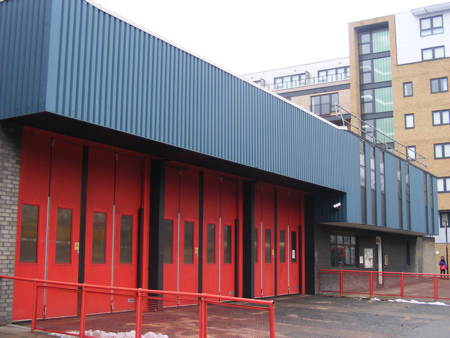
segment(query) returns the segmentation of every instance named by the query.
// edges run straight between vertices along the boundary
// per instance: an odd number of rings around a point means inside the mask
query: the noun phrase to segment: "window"
[[[232,262],[232,227],[229,225],[225,225],[224,228],[224,248],[223,246],[224,254],[224,263],[227,264],[231,264]]]
[[[271,231],[270,229],[266,229],[265,232],[265,257],[264,262],[267,263],[271,263]]]
[[[215,262],[215,224],[208,224],[207,227],[207,264],[214,264]],[[254,256],[257,257],[257,255]]]
[[[391,61],[390,57],[382,58],[360,61],[360,69],[361,83],[364,84],[381,82],[388,81],[392,80]]]
[[[414,114],[405,114],[405,128],[408,129],[414,128],[415,124],[414,123]]]
[[[162,259],[164,264],[172,264],[173,260],[173,221],[171,220],[165,219],[162,223],[162,247],[163,245],[162,252]]]
[[[132,264],[132,256],[133,222],[133,216],[129,215],[121,215],[120,234],[120,264]]]
[[[437,46],[439,47],[434,47],[423,49],[422,50],[422,61],[426,61],[436,59],[444,58],[445,56],[445,50],[444,46]]]
[[[368,32],[363,32],[359,33],[359,54],[368,54],[389,51],[390,47],[389,34],[387,27],[382,29],[376,30]]]
[[[449,125],[450,123],[450,110],[442,110],[440,111],[434,111],[432,112],[433,116],[433,126],[444,125]]]
[[[407,146],[407,155],[408,159],[415,160],[416,160],[416,146]]]
[[[446,92],[448,91],[448,79],[447,77],[444,77],[440,78],[430,79],[430,87],[431,93],[435,93]]]
[[[442,177],[437,179],[437,191],[441,193],[444,192],[450,192],[450,177]]]
[[[106,246],[106,213],[100,212],[93,212],[92,249],[92,263],[103,264],[106,260],[105,254]]]
[[[450,143],[445,143],[441,144],[435,144],[434,147],[434,151],[435,159],[443,159],[450,158]]]
[[[37,248],[38,230],[39,210],[39,206],[33,205],[29,205],[23,204],[21,212],[21,223],[20,246],[20,262],[34,263],[37,262]]]
[[[283,263],[285,262],[286,245],[285,232],[286,231],[282,230],[280,232],[280,237],[279,242],[280,240],[279,247],[279,252],[280,262]]]
[[[341,266],[345,265],[350,266],[356,266],[356,236],[339,234],[330,234],[330,243],[331,265],[334,266]]]
[[[320,115],[325,114],[329,114],[336,111],[336,105],[340,104],[339,103],[339,100],[338,93],[334,93],[330,94],[326,94],[322,95],[314,96],[311,97],[311,111],[316,114]]]
[[[277,89],[283,89],[301,86],[306,84],[306,74],[304,73],[300,73],[302,74],[297,74],[278,77],[274,77],[274,88]]]
[[[361,100],[361,109],[364,114],[384,112],[389,112],[393,110],[392,103],[392,87],[385,87],[383,88],[371,89],[367,89],[362,91]]]
[[[450,225],[449,223],[450,219],[450,211],[445,211],[447,212],[440,212],[440,227],[442,228],[449,227]]]
[[[184,258],[183,260],[185,264],[193,264],[194,262],[194,223],[189,221],[184,223]]]
[[[56,237],[56,246],[55,259],[56,263],[70,263],[71,259],[71,240],[72,218],[72,210],[68,209],[58,208],[57,211]]]
[[[440,34],[444,32],[443,23],[443,19],[442,15],[438,15],[438,16],[429,17],[420,19],[420,31],[421,37],[438,34]]]
[[[404,82],[403,85],[403,95],[404,97],[408,97],[413,96],[413,83],[411,82]]]
[[[340,67],[329,69],[322,70],[318,71],[318,81],[319,83],[324,82],[329,82],[345,80],[349,78],[349,68],[350,67],[346,66],[344,67]]]

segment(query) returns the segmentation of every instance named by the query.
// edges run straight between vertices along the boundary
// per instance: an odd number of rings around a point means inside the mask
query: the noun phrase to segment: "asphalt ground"
[[[275,298],[276,306],[276,321],[277,337],[425,337],[429,338],[436,337],[450,337],[450,306],[429,305],[391,302],[386,300],[378,301],[371,299],[362,298],[315,296],[289,296]],[[5,326],[0,328],[0,337],[43,337],[44,335],[37,333],[30,333],[28,328],[20,328],[16,326]],[[223,331],[219,334],[213,334],[217,337],[250,337],[249,332],[244,334],[245,328],[238,330],[230,328],[229,332]],[[175,336],[185,336],[176,334]]]

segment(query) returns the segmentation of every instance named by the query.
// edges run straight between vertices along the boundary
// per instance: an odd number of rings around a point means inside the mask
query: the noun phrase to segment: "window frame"
[[[430,92],[431,94],[442,93],[448,92],[448,81],[448,77],[441,77],[439,78],[434,78],[430,79]],[[433,84],[432,86],[433,81],[439,81],[438,84],[438,91],[433,91]],[[447,88],[446,90],[441,89],[443,88],[442,84],[442,80],[445,80],[447,84],[446,86]]]
[[[306,74],[304,71],[303,73],[299,73],[288,75],[274,77],[274,82],[273,82],[275,90],[279,90],[293,88],[301,86],[306,84]],[[299,83],[296,85],[292,85],[293,81],[293,77],[296,77],[294,76],[299,76]],[[281,84],[277,84],[277,80],[281,80]],[[284,79],[289,79],[289,80],[285,82]],[[284,85],[286,84],[291,84],[289,85]]]
[[[410,114],[405,114],[404,117],[405,129],[414,129],[415,127],[415,118],[414,113],[408,113]],[[408,127],[407,119],[408,117],[412,117],[412,126],[410,127]]]
[[[445,214],[447,215],[447,222],[449,222],[450,222],[450,210],[443,210],[445,211],[440,211],[439,214],[439,227],[442,228],[446,228],[443,226],[442,217],[443,219],[442,215]],[[450,227],[450,224],[448,223],[447,223],[447,227]]]
[[[435,126],[441,126],[450,125],[450,109],[446,109],[442,110],[438,110],[432,111],[432,125]],[[443,113],[447,113],[449,116],[448,123],[443,123]],[[435,119],[434,118],[435,114],[439,114],[440,123],[435,123]]]
[[[350,66],[340,66],[342,67],[337,67],[325,69],[318,70],[317,73],[317,82],[320,83],[343,81],[349,79],[349,75],[350,69],[349,71]],[[341,78],[339,78],[338,70],[341,70],[339,69],[344,69],[343,75],[345,75]],[[334,71],[334,74],[327,74],[331,71]],[[334,80],[330,80],[330,76],[331,77],[334,76]],[[323,72],[325,72],[325,76],[320,75]],[[324,80],[321,79],[323,78]]]
[[[333,92],[335,93],[330,93],[310,96],[310,111],[317,115],[328,115],[337,111],[337,109],[334,109],[333,104],[332,105],[333,100],[332,98],[335,94],[337,98],[337,104],[339,104],[339,92]],[[328,107],[329,105],[329,111],[325,112],[322,111],[322,106],[325,104],[321,102],[323,97],[329,97],[329,102]],[[319,108],[320,106],[319,112],[314,111],[313,106],[314,108],[313,102],[313,98],[318,98],[320,99]]]
[[[443,16],[441,13],[440,15],[436,15],[423,18],[420,19],[419,27],[420,29],[420,35],[421,37],[425,37],[434,35],[443,34],[444,32],[444,23]],[[433,19],[439,17],[441,18],[442,26],[433,27]],[[426,22],[424,21],[430,21],[430,28],[425,28],[427,29],[422,28],[422,22]],[[442,28],[442,32],[433,32],[438,29],[439,29]],[[424,32],[428,32],[429,30],[430,34],[424,34]]]
[[[433,60],[445,58],[445,47],[444,45],[440,45],[442,46],[438,46],[426,48],[421,49],[421,60],[422,62],[431,61]],[[431,51],[432,53],[432,58],[428,59],[424,59],[424,52],[427,51]],[[438,50],[439,49],[443,49],[444,53],[444,55],[441,57],[436,57],[436,50]]]
[[[413,82],[411,81],[407,81],[409,82],[403,82],[403,97],[412,97],[414,95],[413,92]],[[410,85],[411,87],[411,95],[406,95],[405,86],[406,85]]]
[[[437,181],[442,180],[443,184],[443,189],[442,191],[436,190],[438,193],[450,193],[450,176],[445,176],[447,177],[439,177],[438,176]],[[437,185],[438,187],[438,184]]]
[[[336,267],[343,266],[354,266],[356,267],[360,265],[357,259],[359,253],[358,250],[359,246],[358,237],[354,234],[335,232],[331,232],[328,239],[329,243],[330,261],[330,266]],[[352,248],[353,246],[354,250],[353,262],[348,263],[350,264],[345,263],[345,257],[343,264],[337,264],[336,259],[333,259],[333,254],[331,253],[339,247],[344,247],[344,253],[346,247]],[[342,236],[342,244],[338,244],[338,236]],[[349,243],[344,243],[344,238],[349,238]],[[336,242],[332,242],[331,236],[334,236]],[[354,242],[353,240],[354,237]]]
[[[415,161],[417,157],[416,155],[417,155],[416,149],[416,145],[406,146],[406,151],[407,159]],[[413,156],[410,156],[410,150],[411,152],[412,150],[411,154],[413,154]]]
[[[434,155],[434,159],[438,160],[445,159],[450,159],[450,152],[446,157],[445,150],[445,145],[449,145],[450,147],[450,142],[448,143],[441,143],[433,144]],[[442,148],[442,157],[437,157],[436,154],[436,148],[439,146],[443,147]]]

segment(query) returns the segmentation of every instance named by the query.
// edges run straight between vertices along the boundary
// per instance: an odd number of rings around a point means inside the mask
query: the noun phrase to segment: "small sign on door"
[[[296,250],[292,250],[292,260],[295,260],[296,258]]]

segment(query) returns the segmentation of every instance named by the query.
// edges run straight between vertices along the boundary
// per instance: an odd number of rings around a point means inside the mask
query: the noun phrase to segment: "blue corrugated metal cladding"
[[[361,221],[359,174],[359,140],[356,136],[338,129],[290,104],[164,41],[104,12],[83,0],[42,0],[36,1],[14,0],[0,4],[0,28],[1,44],[2,68],[0,108],[0,119],[45,111],[138,136],[325,187],[346,193],[345,221],[356,223]]]

